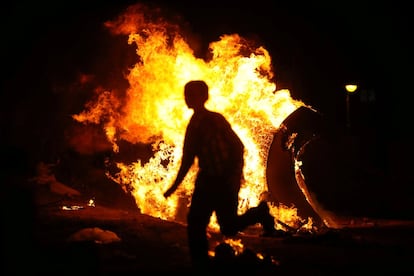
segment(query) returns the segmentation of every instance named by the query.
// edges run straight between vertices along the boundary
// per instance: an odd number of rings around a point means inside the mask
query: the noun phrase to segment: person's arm
[[[167,198],[173,193],[174,193],[183,180],[193,163],[194,162],[195,154],[193,149],[194,147],[191,142],[192,139],[188,139],[191,138],[187,135],[186,135],[184,143],[182,160],[181,163],[179,170],[175,179],[175,180],[168,190],[164,193],[164,197]]]
[[[187,162],[184,162],[184,158],[181,164],[181,165],[174,182],[170,187],[164,194],[164,197],[167,198],[173,193],[174,193],[183,180],[185,176],[190,168],[192,164],[192,161],[191,163]]]

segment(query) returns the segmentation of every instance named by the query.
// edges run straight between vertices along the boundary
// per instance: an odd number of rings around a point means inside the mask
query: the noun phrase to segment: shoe
[[[261,201],[257,208],[258,208],[260,216],[260,223],[261,223],[264,230],[264,235],[269,236],[274,236],[276,231],[279,231],[274,228],[275,221],[274,217],[270,214],[270,210],[267,204],[267,202],[263,201]]]

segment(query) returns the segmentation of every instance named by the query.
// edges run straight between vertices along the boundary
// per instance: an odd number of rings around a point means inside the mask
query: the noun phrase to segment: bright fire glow
[[[172,183],[180,165],[184,133],[192,111],[186,107],[183,95],[183,87],[188,80],[200,79],[205,80],[210,88],[210,97],[207,103],[209,109],[220,112],[228,119],[246,147],[244,174],[245,180],[239,195],[239,213],[245,212],[246,208],[257,205],[262,194],[267,191],[265,174],[268,151],[274,135],[283,120],[304,103],[300,101],[292,99],[288,89],[277,90],[276,84],[272,81],[273,77],[271,58],[265,47],[251,47],[251,43],[237,34],[222,35],[220,39],[209,44],[211,58],[206,60],[195,57],[194,52],[179,31],[178,27],[163,20],[152,21],[147,18],[140,5],[134,5],[115,20],[105,24],[114,33],[128,36],[128,43],[136,46],[137,61],[126,77],[129,83],[125,98],[120,99],[110,91],[101,92],[96,99],[89,102],[84,111],[72,117],[82,123],[100,124],[104,127],[108,140],[112,143],[114,151],[118,150],[117,141],[124,140],[133,143],[144,143],[152,145],[154,154],[150,160],[144,163],[139,159],[130,164],[118,163],[119,173],[109,176],[123,187],[131,192],[142,213],[168,220],[186,222],[181,211],[189,205],[197,166],[195,165],[177,191],[166,200],[162,195]],[[291,208],[286,208],[284,217],[284,207],[270,206],[282,221],[290,221],[297,213]]]

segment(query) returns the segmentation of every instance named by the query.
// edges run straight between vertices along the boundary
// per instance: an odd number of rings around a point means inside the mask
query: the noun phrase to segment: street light
[[[356,84],[348,84],[344,86],[347,92],[346,95],[346,125],[349,130],[351,128],[350,111],[350,94],[354,93],[357,89],[358,88]]]

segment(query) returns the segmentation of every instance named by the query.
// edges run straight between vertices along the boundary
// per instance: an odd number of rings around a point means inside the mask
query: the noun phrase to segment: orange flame
[[[176,193],[166,200],[163,196],[164,191],[172,184],[180,163],[185,129],[192,111],[186,107],[183,95],[183,87],[188,80],[199,79],[205,80],[210,88],[210,97],[207,103],[208,108],[222,113],[229,121],[246,146],[244,174],[245,179],[239,197],[239,211],[242,212],[259,202],[261,194],[267,190],[265,173],[268,150],[273,139],[273,135],[285,118],[303,104],[303,102],[292,99],[288,90],[276,90],[276,85],[272,80],[273,76],[271,58],[267,50],[262,46],[252,47],[250,42],[237,34],[221,35],[220,40],[209,43],[209,49],[212,55],[209,61],[195,57],[194,52],[179,31],[179,27],[159,19],[155,21],[145,17],[144,9],[140,4],[131,7],[115,21],[107,22],[106,26],[114,33],[128,35],[128,44],[136,44],[137,61],[126,76],[129,83],[125,99],[119,99],[110,91],[105,91],[99,95],[98,99],[87,104],[85,111],[72,117],[79,122],[100,124],[104,126],[108,139],[113,145],[114,152],[118,150],[117,143],[121,139],[134,143],[143,143],[152,144],[154,153],[151,159],[144,164],[139,159],[131,164],[117,163],[120,172],[110,177],[124,187],[132,187],[132,193],[142,213],[168,220],[183,221],[180,217],[180,208],[188,206],[197,166],[194,166]]]

